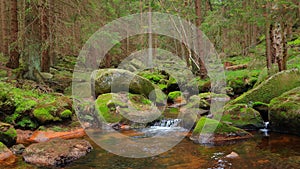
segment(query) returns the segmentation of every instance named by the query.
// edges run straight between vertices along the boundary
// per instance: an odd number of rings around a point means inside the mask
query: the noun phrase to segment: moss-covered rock
[[[191,138],[194,142],[205,144],[216,144],[225,143],[228,141],[234,141],[249,138],[253,136],[249,133],[243,130],[229,125],[218,121],[213,119],[203,117],[197,122],[196,126],[193,131]]]
[[[11,146],[15,144],[16,142],[17,137],[17,133],[13,126],[9,124],[0,122],[0,142],[4,143],[5,145],[10,147]]]
[[[103,69],[93,72],[94,76],[93,78],[95,82],[95,94],[96,96],[107,93],[125,91],[136,94],[141,94],[147,97],[149,96],[150,92],[152,92],[155,88],[154,84],[153,84],[148,80],[140,76],[130,72],[126,70],[118,69]],[[110,91],[113,89],[115,91]]]
[[[295,134],[300,135],[300,129],[299,131],[300,125],[300,87],[291,90],[283,94],[282,95],[271,100],[269,110],[270,108],[270,126],[272,130],[280,132]]]
[[[156,119],[161,115],[159,110],[154,107],[152,102],[143,96],[142,95],[132,94],[123,92],[121,93],[108,93],[99,95],[96,101],[96,108],[99,114],[98,117],[108,123],[122,123],[122,122],[131,124],[134,122],[142,122],[140,123],[152,121]]]
[[[14,125],[17,127],[35,129],[41,124],[52,121],[59,121],[71,117],[70,111],[72,112],[72,101],[68,97],[49,94],[40,93],[36,91],[27,89],[21,89],[16,87],[12,84],[8,83],[0,82],[0,107],[1,111],[0,120]],[[63,112],[66,110],[70,110],[69,112]]]
[[[225,106],[223,115],[221,119],[221,121],[230,123],[234,126],[245,129],[250,130],[255,130],[263,127],[263,120],[260,115],[260,113],[252,108],[245,104],[235,104],[233,105]]]
[[[241,103],[247,104],[251,102],[258,102],[269,103],[271,99],[272,99],[281,95],[281,94],[294,88],[300,86],[300,74],[299,70],[295,69],[292,70],[284,71],[283,71],[276,74],[270,77],[270,78],[263,82],[255,88],[243,94],[231,102],[230,104],[234,104]]]

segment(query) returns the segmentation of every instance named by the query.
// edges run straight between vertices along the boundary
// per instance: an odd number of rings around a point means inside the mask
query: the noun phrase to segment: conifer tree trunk
[[[10,13],[11,21],[11,33],[10,50],[10,57],[8,62],[6,65],[7,67],[12,68],[14,69],[19,67],[19,55],[17,42],[18,40],[18,15],[17,0],[12,0],[11,3],[11,9]]]
[[[201,0],[195,0],[195,9],[197,18],[196,19],[196,25],[198,29],[197,30],[197,39],[199,52],[198,61],[200,68],[200,77],[203,79],[207,77],[207,71],[204,64],[203,58],[204,58],[202,42],[202,35],[200,29],[199,29],[201,25],[202,20],[201,7]]]
[[[41,37],[42,46],[41,51],[41,71],[44,72],[50,72],[50,63],[49,46],[48,42],[49,32],[49,20],[48,12],[47,7],[48,9],[47,0],[42,0],[40,6],[39,5],[40,11],[40,19]]]

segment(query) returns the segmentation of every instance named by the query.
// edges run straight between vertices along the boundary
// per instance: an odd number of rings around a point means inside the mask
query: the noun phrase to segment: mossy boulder
[[[108,93],[100,95],[98,97],[95,105],[98,112],[98,117],[102,120],[108,123],[125,123],[130,125],[136,122],[139,123],[143,123],[152,121],[160,117],[161,113],[151,101],[141,95],[122,92],[120,93]]]
[[[223,115],[221,119],[221,121],[226,122],[228,122],[234,126],[237,127],[249,130],[255,130],[263,127],[263,120],[259,112],[245,104],[235,104],[233,105],[225,106]]]
[[[48,94],[40,93],[36,91],[27,89],[23,89],[15,87],[14,84],[2,82],[0,82],[0,116],[0,120],[7,123],[12,124],[17,127],[35,129],[41,124],[52,121],[61,121],[70,117],[71,117],[70,110],[72,113],[72,102],[69,97],[63,96],[59,96],[52,94]],[[26,88],[26,84],[22,87]],[[34,84],[32,81],[30,84]],[[68,109],[70,111],[64,111]],[[19,85],[15,84],[17,86]]]
[[[274,98],[279,96],[285,92],[290,90],[296,87],[300,86],[300,71],[296,69],[292,69],[292,70],[283,71],[276,74],[272,76],[265,81],[260,84],[256,87],[240,96],[232,101],[231,102],[230,104],[235,104],[240,103],[247,104],[251,102],[259,102],[268,103]]]
[[[10,147],[11,146],[15,144],[16,142],[17,137],[17,133],[13,126],[9,124],[0,122],[0,142],[4,143],[5,145]]]
[[[200,118],[196,125],[196,127],[194,128],[192,136],[190,137],[194,142],[204,144],[222,144],[228,142],[232,142],[252,137],[252,135],[244,130],[238,128],[233,126],[231,126],[225,123],[220,122],[216,120],[207,118],[205,117],[201,117],[203,118]]]
[[[270,126],[273,131],[277,131],[279,132],[295,134],[300,135],[300,129],[299,131],[300,125],[300,87],[291,90],[283,94],[282,95],[271,100],[269,109],[270,115]]]
[[[67,97],[66,96],[62,96],[60,97],[59,97],[55,100],[49,103],[41,104],[40,104],[34,109],[32,113],[34,117],[38,120],[40,124],[42,124],[50,122],[62,121],[63,119],[67,119],[71,117],[73,115],[72,108],[72,104],[71,100]]]
[[[93,79],[95,83],[94,86],[95,91],[95,95],[98,96],[102,94],[114,92],[115,93],[123,91],[128,92],[135,94],[140,94],[146,96],[144,97],[149,97],[150,93],[157,87],[153,84],[147,79],[133,73],[126,70],[118,69],[100,69],[102,70],[98,70],[93,73]]]

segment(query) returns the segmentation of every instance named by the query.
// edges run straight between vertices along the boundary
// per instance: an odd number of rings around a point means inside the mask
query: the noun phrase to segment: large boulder
[[[98,97],[96,101],[96,107],[98,114],[97,116],[103,120],[108,123],[127,123],[129,126],[135,122],[142,123],[150,122],[160,117],[161,113],[159,109],[148,99],[141,95],[128,93],[124,92],[118,93],[109,93],[103,94]]]
[[[103,69],[93,72],[94,87],[95,91],[94,91],[96,96],[107,93],[112,93],[110,92],[116,93],[122,91],[129,92],[135,94],[139,94],[144,95],[144,96],[149,98],[150,94],[155,94],[154,91],[157,87],[148,80],[147,79],[133,73],[129,71],[120,69]]]
[[[300,135],[300,129],[299,131],[300,125],[300,87],[291,90],[283,94],[282,95],[271,100],[270,105],[270,126],[273,131],[277,131],[279,132],[295,134]]]
[[[197,143],[206,144],[220,145],[221,144],[229,144],[234,143],[239,140],[242,140],[247,139],[253,137],[253,135],[242,129],[237,128],[229,125],[225,123],[220,122],[216,120],[207,118],[206,117],[202,117],[197,123],[197,124],[193,131],[192,135],[190,139]]]
[[[88,141],[84,140],[73,139],[71,140],[65,140],[58,138],[54,139],[47,142],[31,144],[31,145],[27,147],[23,153],[23,158],[25,162],[41,166],[63,166],[85,155],[92,150],[92,146],[91,145]]]
[[[9,124],[0,122],[0,142],[4,143],[5,145],[10,147],[11,146],[15,144],[16,142],[17,137],[17,133],[13,126]]]
[[[224,122],[228,122],[234,126],[237,127],[248,130],[256,130],[263,127],[263,120],[259,112],[245,104],[235,104],[233,105],[225,106],[223,115],[221,119]]]
[[[272,76],[265,81],[260,84],[256,87],[249,91],[243,94],[234,100],[230,102],[230,104],[234,104],[241,103],[247,104],[253,102],[259,102],[268,103],[274,98],[279,96],[285,92],[300,86],[300,71],[297,69],[293,69],[291,70],[283,71],[276,74]]]

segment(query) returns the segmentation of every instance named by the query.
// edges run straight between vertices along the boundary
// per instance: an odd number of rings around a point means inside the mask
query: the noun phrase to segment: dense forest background
[[[234,0],[230,1],[216,0],[174,0],[170,1],[162,0],[155,0],[150,2],[143,0],[126,1],[116,0],[68,0],[64,1],[58,0],[13,0],[9,1],[1,0],[1,23],[0,28],[1,64],[1,68],[5,70],[20,68],[18,76],[23,78],[37,80],[40,72],[50,72],[50,67],[55,67],[60,59],[64,59],[68,56],[76,56],[90,36],[102,26],[120,17],[132,14],[153,11],[178,15],[201,29],[209,38],[222,58],[238,56],[244,57],[248,56],[252,57],[263,56],[258,60],[271,69],[273,64],[278,65],[278,71],[285,70],[288,57],[288,49],[299,43],[299,32],[300,2],[296,0],[256,0],[250,1]],[[149,40],[148,35],[138,35],[117,43],[113,49],[106,56],[105,63],[101,63],[99,67],[116,67],[121,60],[135,51],[148,47]],[[185,57],[188,65],[193,64],[192,59],[197,59],[192,52],[187,49],[182,42],[160,35],[153,35],[152,42],[154,47],[165,49],[172,52],[181,57]],[[206,78],[205,69],[201,65],[201,61],[196,60],[202,68],[201,77]],[[119,35],[111,35],[113,41],[114,37]]]

